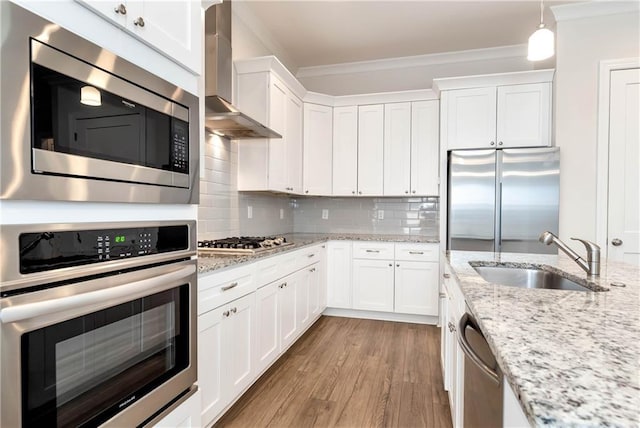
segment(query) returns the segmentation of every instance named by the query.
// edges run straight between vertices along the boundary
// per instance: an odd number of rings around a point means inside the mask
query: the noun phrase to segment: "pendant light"
[[[529,37],[528,44],[528,54],[527,59],[530,61],[540,61],[552,57],[554,54],[554,33],[550,30],[546,28],[543,22],[543,10],[544,12],[543,0],[540,0],[540,24],[537,30]]]

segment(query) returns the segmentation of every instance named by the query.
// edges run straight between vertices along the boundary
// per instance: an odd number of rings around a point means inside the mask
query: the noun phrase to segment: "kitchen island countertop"
[[[575,427],[595,426],[624,427],[640,427],[640,268],[617,262],[603,263],[600,278],[591,282],[593,286],[603,287],[609,291],[593,292],[519,288],[489,283],[477,274],[468,262],[479,262],[486,265],[508,264],[514,267],[544,266],[574,280],[578,277],[586,280],[586,274],[574,262],[564,255],[544,255],[451,251],[447,255],[452,271],[460,286],[468,306],[478,323],[529,420],[534,426]],[[610,285],[623,282],[624,287]]]
[[[412,243],[439,243],[438,237],[419,235],[395,235],[373,234],[285,234],[284,236],[288,242],[294,244],[283,247],[277,247],[271,250],[260,252],[256,254],[241,255],[233,254],[213,254],[199,251],[198,256],[198,274],[204,274],[232,266],[255,261],[259,259],[290,251],[295,250],[311,245],[332,240],[372,241],[387,242]]]

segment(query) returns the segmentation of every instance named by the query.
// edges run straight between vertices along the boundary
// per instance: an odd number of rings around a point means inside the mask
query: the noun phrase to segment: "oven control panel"
[[[189,249],[189,231],[187,225],[167,226],[113,229],[106,229],[24,233],[19,236],[20,258],[20,272],[24,274],[95,263],[106,262],[119,259],[185,250]]]

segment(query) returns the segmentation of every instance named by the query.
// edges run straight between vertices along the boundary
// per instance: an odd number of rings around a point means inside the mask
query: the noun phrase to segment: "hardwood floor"
[[[445,427],[452,427],[447,394],[443,388],[439,351],[440,336],[438,328],[434,326],[323,316],[261,377],[217,423],[218,427]]]

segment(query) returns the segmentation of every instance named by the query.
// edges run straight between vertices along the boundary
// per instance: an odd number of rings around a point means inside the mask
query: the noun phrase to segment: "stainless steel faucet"
[[[595,243],[585,240],[577,238],[570,238],[581,242],[585,245],[587,252],[587,259],[586,261],[559,239],[559,238],[549,231],[545,231],[539,236],[539,241],[547,245],[554,243],[564,252],[576,262],[582,269],[586,271],[589,276],[600,276],[600,247]]]

